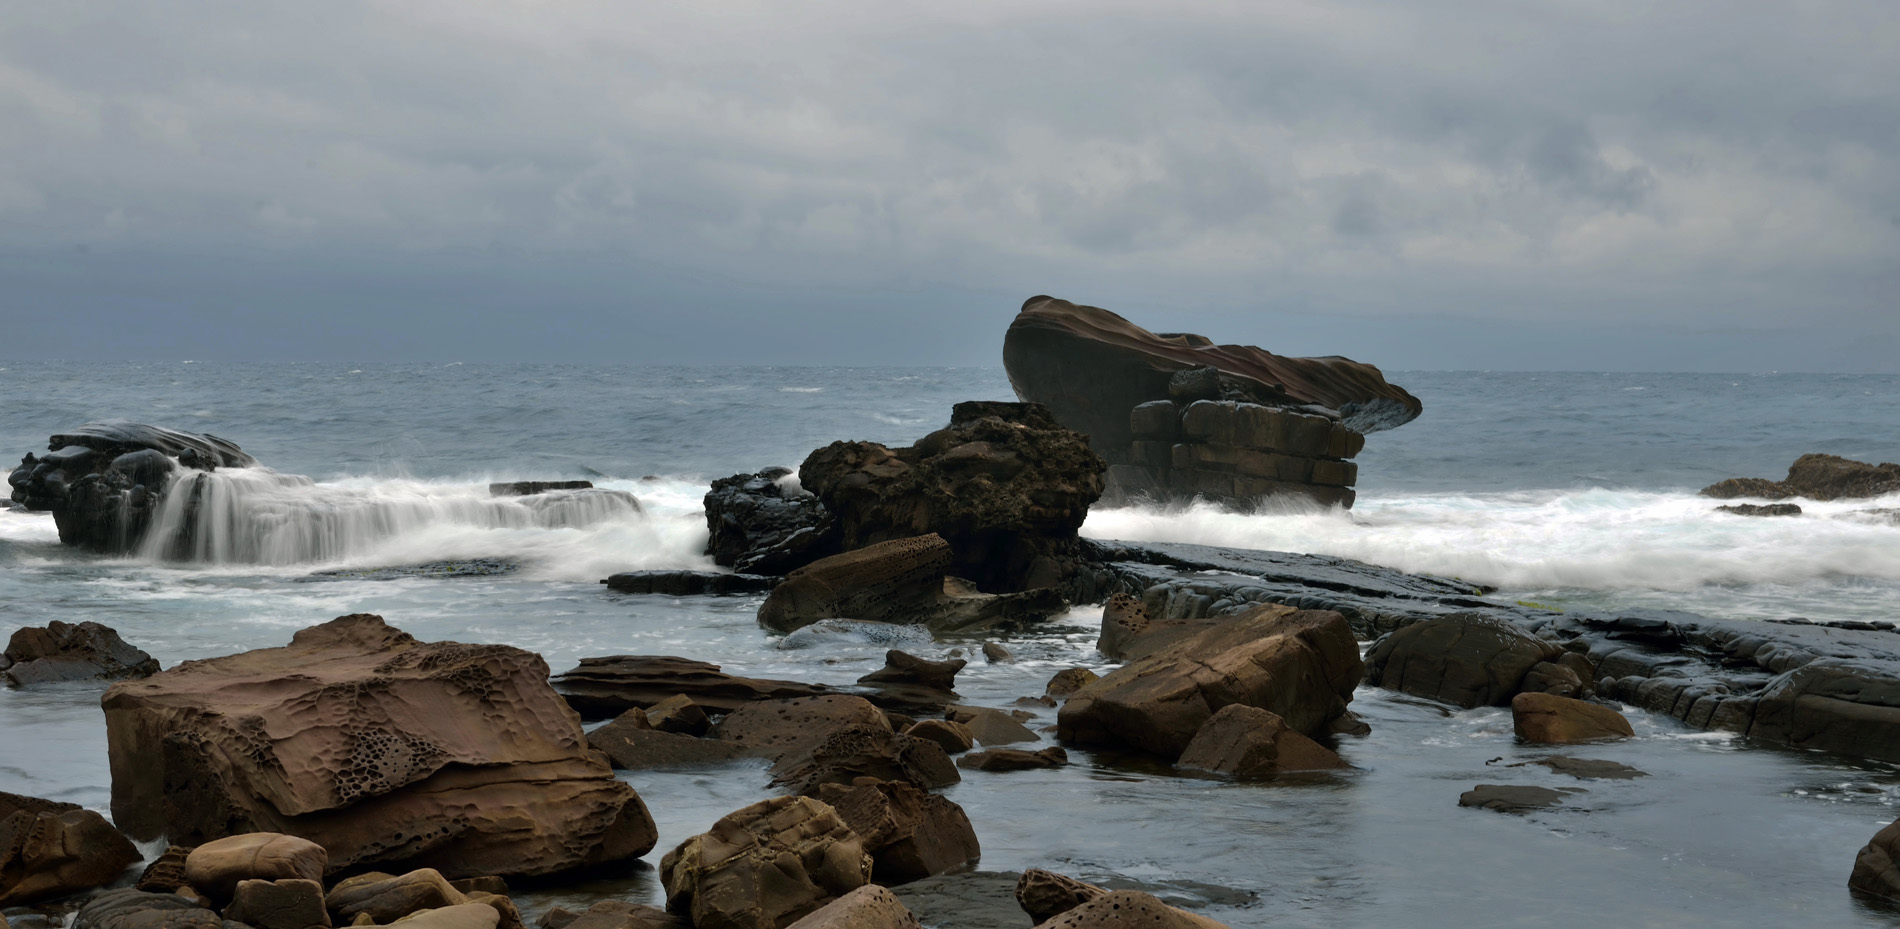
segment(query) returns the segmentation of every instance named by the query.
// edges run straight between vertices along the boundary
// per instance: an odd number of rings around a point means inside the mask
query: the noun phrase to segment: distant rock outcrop
[[[1347,461],[1363,446],[1364,434],[1403,425],[1421,413],[1421,402],[1401,388],[1386,382],[1378,368],[1339,357],[1287,358],[1251,346],[1219,345],[1196,334],[1152,333],[1107,310],[1039,295],[1027,301],[1005,336],[1004,365],[1018,397],[1045,405],[1063,425],[1087,434],[1094,449],[1109,461],[1108,492],[1210,498],[1234,503],[1282,493],[1302,494],[1327,503],[1350,504],[1355,471]]]
[[[258,462],[229,440],[119,420],[84,424],[71,432],[51,436],[45,455],[27,454],[8,478],[12,499],[30,510],[51,511],[63,543],[105,553],[123,553],[136,548],[181,472],[208,472],[220,467],[253,467]]]
[[[1828,454],[1808,454],[1797,459],[1790,467],[1786,479],[1778,482],[1760,478],[1730,478],[1700,490],[1701,495],[1722,499],[1753,497],[1773,500],[1798,497],[1821,501],[1870,498],[1900,492],[1900,464],[1892,463],[1871,464]],[[1786,511],[1761,508],[1760,515],[1783,515]]]
[[[12,686],[22,686],[57,681],[129,679],[148,676],[159,671],[159,663],[147,653],[127,643],[110,627],[91,621],[72,623],[54,620],[45,627],[25,627],[15,631],[0,658],[0,681]]]

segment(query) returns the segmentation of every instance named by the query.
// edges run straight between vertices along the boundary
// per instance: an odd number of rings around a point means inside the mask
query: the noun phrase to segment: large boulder
[[[852,785],[866,778],[884,781],[902,781],[926,790],[948,786],[961,779],[941,744],[928,739],[897,733],[886,724],[856,724],[832,731],[806,750],[781,756],[773,768],[774,783],[801,794],[814,795],[826,784]]]
[[[971,580],[983,591],[1006,592],[1060,586],[1074,577],[1079,550],[1077,531],[1091,506],[1102,494],[1105,463],[1081,433],[1062,427],[1039,405],[973,401],[955,405],[949,426],[929,434],[910,447],[894,449],[870,442],[835,442],[808,455],[799,472],[804,487],[817,495],[837,520],[846,552],[885,541],[937,534],[953,551],[948,573]]]
[[[1255,707],[1233,704],[1221,709],[1203,725],[1177,761],[1179,765],[1247,777],[1265,777],[1284,772],[1338,769],[1349,767],[1336,753],[1308,737],[1289,728],[1284,719],[1269,711]]]
[[[109,883],[142,857],[132,843],[98,813],[67,803],[0,792],[0,906],[8,906],[62,895]]]
[[[894,885],[973,866],[980,857],[980,845],[966,812],[954,802],[904,782],[866,781],[852,785],[830,784],[821,786],[816,797],[835,808],[842,819],[863,839],[864,848],[874,859],[874,879],[883,884]]]
[[[644,709],[681,693],[710,713],[729,713],[751,702],[818,695],[830,692],[827,686],[782,680],[749,678],[724,673],[718,665],[679,657],[622,655],[582,658],[578,666],[554,678],[554,687],[570,705],[588,719],[613,718],[633,708]]]
[[[12,499],[32,510],[51,511],[63,543],[106,553],[122,553],[137,549],[167,498],[174,492],[189,492],[180,476],[227,467],[252,467],[258,463],[235,444],[221,438],[117,420],[88,423],[72,431],[50,437],[46,455],[27,454],[9,477]]]
[[[1723,499],[1746,497],[1773,499],[1800,497],[1822,501],[1841,499],[1862,499],[1900,492],[1900,464],[1892,463],[1871,464],[1828,454],[1808,454],[1797,459],[1790,467],[1786,478],[1779,482],[1758,478],[1731,478],[1702,489],[1702,495]]]
[[[159,670],[159,663],[147,653],[123,641],[116,631],[97,622],[85,621],[76,624],[53,620],[45,627],[25,627],[15,631],[0,659],[0,680],[13,687],[55,681],[114,680],[149,676]]]
[[[1774,678],[1760,692],[1746,734],[1752,738],[1797,748],[1816,749],[1847,755],[1891,760],[1900,759],[1900,680],[1891,664],[1875,660],[1827,657],[1815,659]]]
[[[696,929],[783,929],[842,895],[870,883],[874,865],[860,838],[828,804],[811,798],[794,796],[765,800],[722,817],[706,833],[689,838],[662,858],[661,873],[669,910],[689,919]]]
[[[811,562],[843,551],[843,535],[836,521],[817,497],[797,484],[790,469],[775,466],[750,475],[742,474],[714,481],[704,499],[704,510],[709,532],[706,552],[719,564],[747,574],[782,575]]]
[[[1366,656],[1368,683],[1468,708],[1505,705],[1519,692],[1528,674],[1542,662],[1558,663],[1565,651],[1556,644],[1540,638],[1503,619],[1467,613],[1422,621],[1400,628],[1376,641]]]
[[[837,618],[920,625],[942,632],[965,632],[1037,622],[1066,609],[1067,604],[1053,587],[1003,594],[984,593],[946,572],[953,567],[954,551],[942,537],[934,534],[887,540],[823,559],[792,572],[769,595],[757,612],[761,626],[785,633],[823,620]]]
[[[1332,721],[1344,715],[1365,670],[1346,617],[1331,611],[1296,610],[1282,605],[1263,605],[1125,666],[1081,688],[1067,700],[1058,715],[1058,737],[1077,744],[1135,749],[1175,760],[1214,714],[1235,703],[1277,713],[1295,731],[1311,736],[1321,736]]]
[[[245,832],[279,832],[308,838],[326,848],[332,871],[393,863],[435,868],[452,877],[550,873],[640,856],[656,842],[655,826],[638,796],[586,747],[579,717],[547,683],[548,668],[538,655],[508,646],[420,642],[373,615],[357,614],[297,632],[289,646],[182,664],[148,679],[114,685],[104,696],[115,820],[134,837],[192,844]]]

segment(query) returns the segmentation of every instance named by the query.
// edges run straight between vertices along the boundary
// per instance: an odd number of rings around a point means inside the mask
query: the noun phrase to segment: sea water
[[[685,598],[612,595],[596,582],[615,570],[709,567],[700,499],[710,479],[798,461],[838,438],[905,444],[944,424],[955,401],[1013,398],[1002,369],[436,365],[61,364],[0,362],[0,454],[43,451],[47,436],[95,419],[124,418],[231,438],[271,470],[216,474],[220,538],[180,561],[163,552],[107,558],[64,549],[47,515],[0,510],[0,630],[58,619],[103,621],[165,664],[286,643],[295,630],[348,612],[374,612],[421,638],[506,643],[541,652],[557,672],[592,654],[674,654],[716,662],[737,673],[844,684],[881,665],[884,644],[841,638],[794,650],[756,626],[757,597]],[[1543,753],[1515,744],[1506,710],[1457,711],[1367,688],[1353,703],[1375,731],[1341,744],[1352,773],[1262,785],[1180,775],[1140,760],[1072,750],[1069,768],[999,775],[971,772],[946,794],[967,808],[983,846],[983,869],[1048,867],[1086,879],[1130,878],[1193,900],[1198,881],[1253,895],[1206,911],[1236,926],[1887,925],[1894,917],[1849,899],[1844,883],[1859,845],[1896,815],[1900,774],[1886,765],[1756,748],[1633,710],[1636,740],[1570,752],[1632,763],[1651,776],[1628,782],[1580,782],[1514,763]],[[1656,606],[1742,619],[1900,619],[1900,499],[1809,504],[1800,518],[1745,518],[1717,512],[1695,489],[1728,476],[1780,477],[1794,457],[1817,450],[1872,461],[1900,459],[1900,378],[1882,376],[1391,372],[1425,403],[1418,421],[1368,438],[1351,512],[1280,503],[1243,515],[1198,505],[1097,507],[1082,530],[1088,536],[1320,552],[1497,586],[1495,597],[1565,607]],[[97,685],[0,691],[0,788],[107,809],[110,794]],[[918,643],[913,652],[973,658],[956,683],[967,702],[1007,707],[1066,666],[1113,667],[1092,650],[1100,608],[1082,607],[1034,632],[1004,639],[1015,661],[984,663],[973,639]],[[626,774],[660,822],[662,851],[768,792],[762,767],[746,762],[713,770]],[[634,495],[638,508],[606,502],[552,512],[488,495],[491,480],[580,478]],[[1567,808],[1520,818],[1458,808],[1456,795],[1480,782],[1587,787]],[[660,894],[651,868],[615,880],[522,896],[528,910],[609,894],[651,900]],[[393,577],[373,569],[478,558],[519,566],[512,573],[454,578]]]

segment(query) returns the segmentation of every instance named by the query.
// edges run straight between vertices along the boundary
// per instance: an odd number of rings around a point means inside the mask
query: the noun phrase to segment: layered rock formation
[[[1350,503],[1337,489],[1351,485],[1351,467],[1343,464],[1368,433],[1402,425],[1420,414],[1421,403],[1401,388],[1387,383],[1376,367],[1338,357],[1288,358],[1250,346],[1217,345],[1202,336],[1178,333],[1152,333],[1107,310],[1039,295],[1027,301],[1005,336],[1004,363],[1018,398],[1046,405],[1059,423],[1089,435],[1091,444],[1110,463],[1109,491],[1245,500],[1282,492],[1299,492],[1330,503]],[[1200,400],[1248,409],[1247,418],[1272,425],[1244,445],[1219,440],[1220,433],[1183,436],[1166,421]],[[1295,464],[1277,459],[1255,463],[1269,474],[1242,473],[1235,467],[1239,449],[1308,462],[1327,459],[1332,465],[1305,465],[1306,477]],[[1158,401],[1171,401],[1172,410],[1137,409]],[[1334,485],[1312,478],[1313,467],[1324,477],[1344,479]],[[1177,464],[1173,445],[1187,446]],[[1307,430],[1325,437],[1305,443]],[[1235,474],[1249,482],[1234,484]]]
[[[1706,487],[1699,493],[1722,500],[1749,497],[1772,499],[1799,497],[1822,501],[1841,499],[1862,499],[1900,492],[1900,464],[1892,463],[1871,464],[1826,454],[1808,454],[1799,458],[1790,466],[1786,479],[1778,482],[1760,478],[1731,478]],[[1751,515],[1792,515],[1801,512],[1797,507],[1791,513],[1771,508],[1757,508]]]
[[[52,512],[63,543],[105,553],[124,553],[138,547],[167,494],[190,491],[180,477],[224,467],[252,467],[258,463],[235,444],[215,436],[189,433],[120,420],[84,424],[71,432],[51,436],[46,455],[27,454],[8,478],[12,499],[31,510]]]
[[[548,668],[538,655],[508,646],[420,642],[372,615],[356,614],[298,632],[289,646],[182,664],[145,680],[116,684],[104,697],[115,821],[136,838],[163,836],[185,845],[245,832],[282,832],[322,844],[334,871],[390,862],[433,867],[452,877],[504,874],[545,874],[644,855],[657,840],[653,822],[638,797],[586,748],[578,716],[547,683]]]

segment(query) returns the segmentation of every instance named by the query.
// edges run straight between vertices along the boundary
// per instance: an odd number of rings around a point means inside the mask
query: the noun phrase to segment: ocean
[[[758,597],[684,598],[612,595],[596,582],[614,571],[709,567],[700,499],[711,479],[799,461],[838,438],[905,444],[944,424],[955,401],[1014,398],[1002,368],[0,363],[0,454],[42,452],[50,433],[117,417],[226,437],[286,478],[235,488],[228,544],[196,562],[86,555],[60,546],[49,515],[0,510],[0,631],[55,620],[104,622],[166,664],[286,643],[295,630],[350,612],[373,612],[420,638],[506,643],[541,652],[557,673],[594,654],[673,654],[717,662],[731,672],[844,684],[882,664],[883,645],[846,638],[788,650],[755,624]],[[1508,710],[1459,712],[1363,687],[1353,705],[1375,732],[1341,747],[1356,772],[1311,783],[1237,784],[1074,751],[1070,768],[1003,775],[972,773],[946,794],[966,807],[984,847],[983,869],[1049,868],[1087,879],[1138,880],[1192,902],[1209,885],[1227,888],[1204,912],[1237,926],[1789,925],[1892,925],[1894,917],[1851,900],[1844,886],[1856,849],[1897,814],[1900,774],[1893,766],[1757,748],[1633,710],[1638,739],[1589,751],[1651,772],[1635,782],[1590,782],[1577,808],[1519,818],[1456,808],[1457,795],[1477,783],[1575,783],[1484,763],[1529,756],[1512,741]],[[1325,553],[1497,587],[1497,599],[1567,607],[1662,607],[1737,619],[1900,620],[1900,499],[1803,504],[1800,518],[1744,518],[1718,512],[1696,489],[1729,476],[1780,477],[1798,455],[1823,451],[1867,461],[1900,460],[1900,376],[1386,372],[1425,404],[1416,422],[1368,437],[1351,512],[1279,503],[1245,515],[1198,505],[1096,507],[1085,536]],[[0,691],[0,789],[107,808],[110,791],[97,686]],[[969,703],[1007,706],[1067,666],[1109,667],[1092,648],[1101,609],[1082,606],[1037,631],[1006,639],[1013,663],[971,662],[957,685]],[[721,815],[768,795],[762,768],[741,764],[712,771],[626,774],[661,824],[660,854]],[[490,480],[576,478],[635,494],[642,508],[537,513],[487,495]],[[616,880],[523,895],[528,911],[608,893],[653,901],[659,883],[650,867]],[[511,574],[448,578],[366,576],[368,569],[471,558],[519,565]],[[924,657],[974,653],[979,641],[920,642]]]

